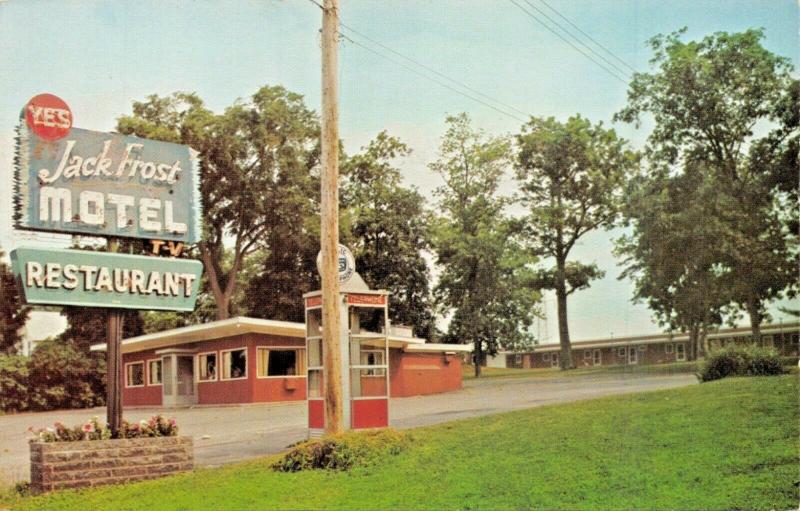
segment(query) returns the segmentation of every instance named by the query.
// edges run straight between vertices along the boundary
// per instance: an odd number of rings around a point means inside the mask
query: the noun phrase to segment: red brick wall
[[[147,361],[151,359],[161,359],[156,355],[152,349],[147,351],[122,355],[122,371],[120,384],[122,389],[122,399],[123,407],[128,406],[162,406],[162,385],[148,385]],[[137,362],[140,361],[144,362],[144,370],[145,386],[141,387],[126,387],[126,365],[130,362]]]
[[[447,363],[443,353],[414,353],[404,352],[393,348],[390,352],[390,396],[395,397],[403,397],[439,393],[455,390],[462,388],[461,358],[453,355],[447,356]]]
[[[256,355],[252,342],[243,335],[228,338],[199,342],[191,346],[197,349],[197,353],[212,352],[217,353],[217,381],[197,382],[197,404],[223,404],[246,403],[252,402],[253,396],[253,389],[252,380],[255,376],[256,366]],[[221,351],[240,348],[247,348],[247,378],[230,380],[221,380],[222,370]]]
[[[272,347],[278,346],[282,347],[305,348],[305,340],[301,338],[255,334],[248,334],[247,338],[250,349],[248,353],[248,370],[252,377],[253,388],[252,395],[252,402],[274,402],[304,400],[306,396],[306,376],[258,378],[257,373],[257,347],[261,346]]]

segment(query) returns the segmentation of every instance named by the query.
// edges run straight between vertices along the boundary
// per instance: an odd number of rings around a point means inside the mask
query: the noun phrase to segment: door
[[[559,354],[555,353],[552,353],[550,358],[551,362],[551,367],[555,368],[559,367]]]
[[[679,361],[685,361],[686,357],[685,350],[685,345],[681,343],[675,345],[676,351],[676,360]]]
[[[177,405],[191,405],[195,403],[194,394],[194,356],[178,355],[176,367],[176,388],[175,401]]]
[[[632,347],[634,346],[628,348],[628,363],[631,364],[637,364],[637,351],[636,347]]]
[[[593,365],[602,365],[601,349],[596,349],[594,350],[593,351]]]

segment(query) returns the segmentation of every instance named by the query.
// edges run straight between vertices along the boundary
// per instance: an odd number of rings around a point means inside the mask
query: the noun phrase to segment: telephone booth
[[[342,368],[343,423],[346,429],[380,428],[388,426],[389,373],[388,316],[388,292],[365,290],[341,290],[341,309],[339,344]],[[321,436],[325,428],[325,406],[322,327],[322,302],[321,291],[304,294],[306,327],[307,379],[307,393],[309,437]]]

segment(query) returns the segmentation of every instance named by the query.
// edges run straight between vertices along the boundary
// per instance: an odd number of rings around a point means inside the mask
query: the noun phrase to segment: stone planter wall
[[[194,467],[192,437],[156,437],[146,438],[70,442],[30,443],[31,476],[31,491],[36,494],[58,489],[84,487],[151,479],[190,470]]]

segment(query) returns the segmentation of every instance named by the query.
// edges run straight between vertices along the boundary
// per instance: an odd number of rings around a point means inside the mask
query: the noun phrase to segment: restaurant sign
[[[200,221],[199,167],[196,152],[187,146],[123,135],[91,131],[72,127],[72,116],[65,104],[47,109],[30,101],[23,112],[18,131],[15,164],[15,224],[20,229],[83,234],[87,235],[169,240],[188,244],[198,242],[201,234]]]
[[[75,250],[61,250],[26,248],[18,248],[10,253],[13,270],[27,303],[43,305],[69,305],[91,307],[186,311],[194,310],[202,269],[200,261],[185,259],[167,259],[155,257]]]

